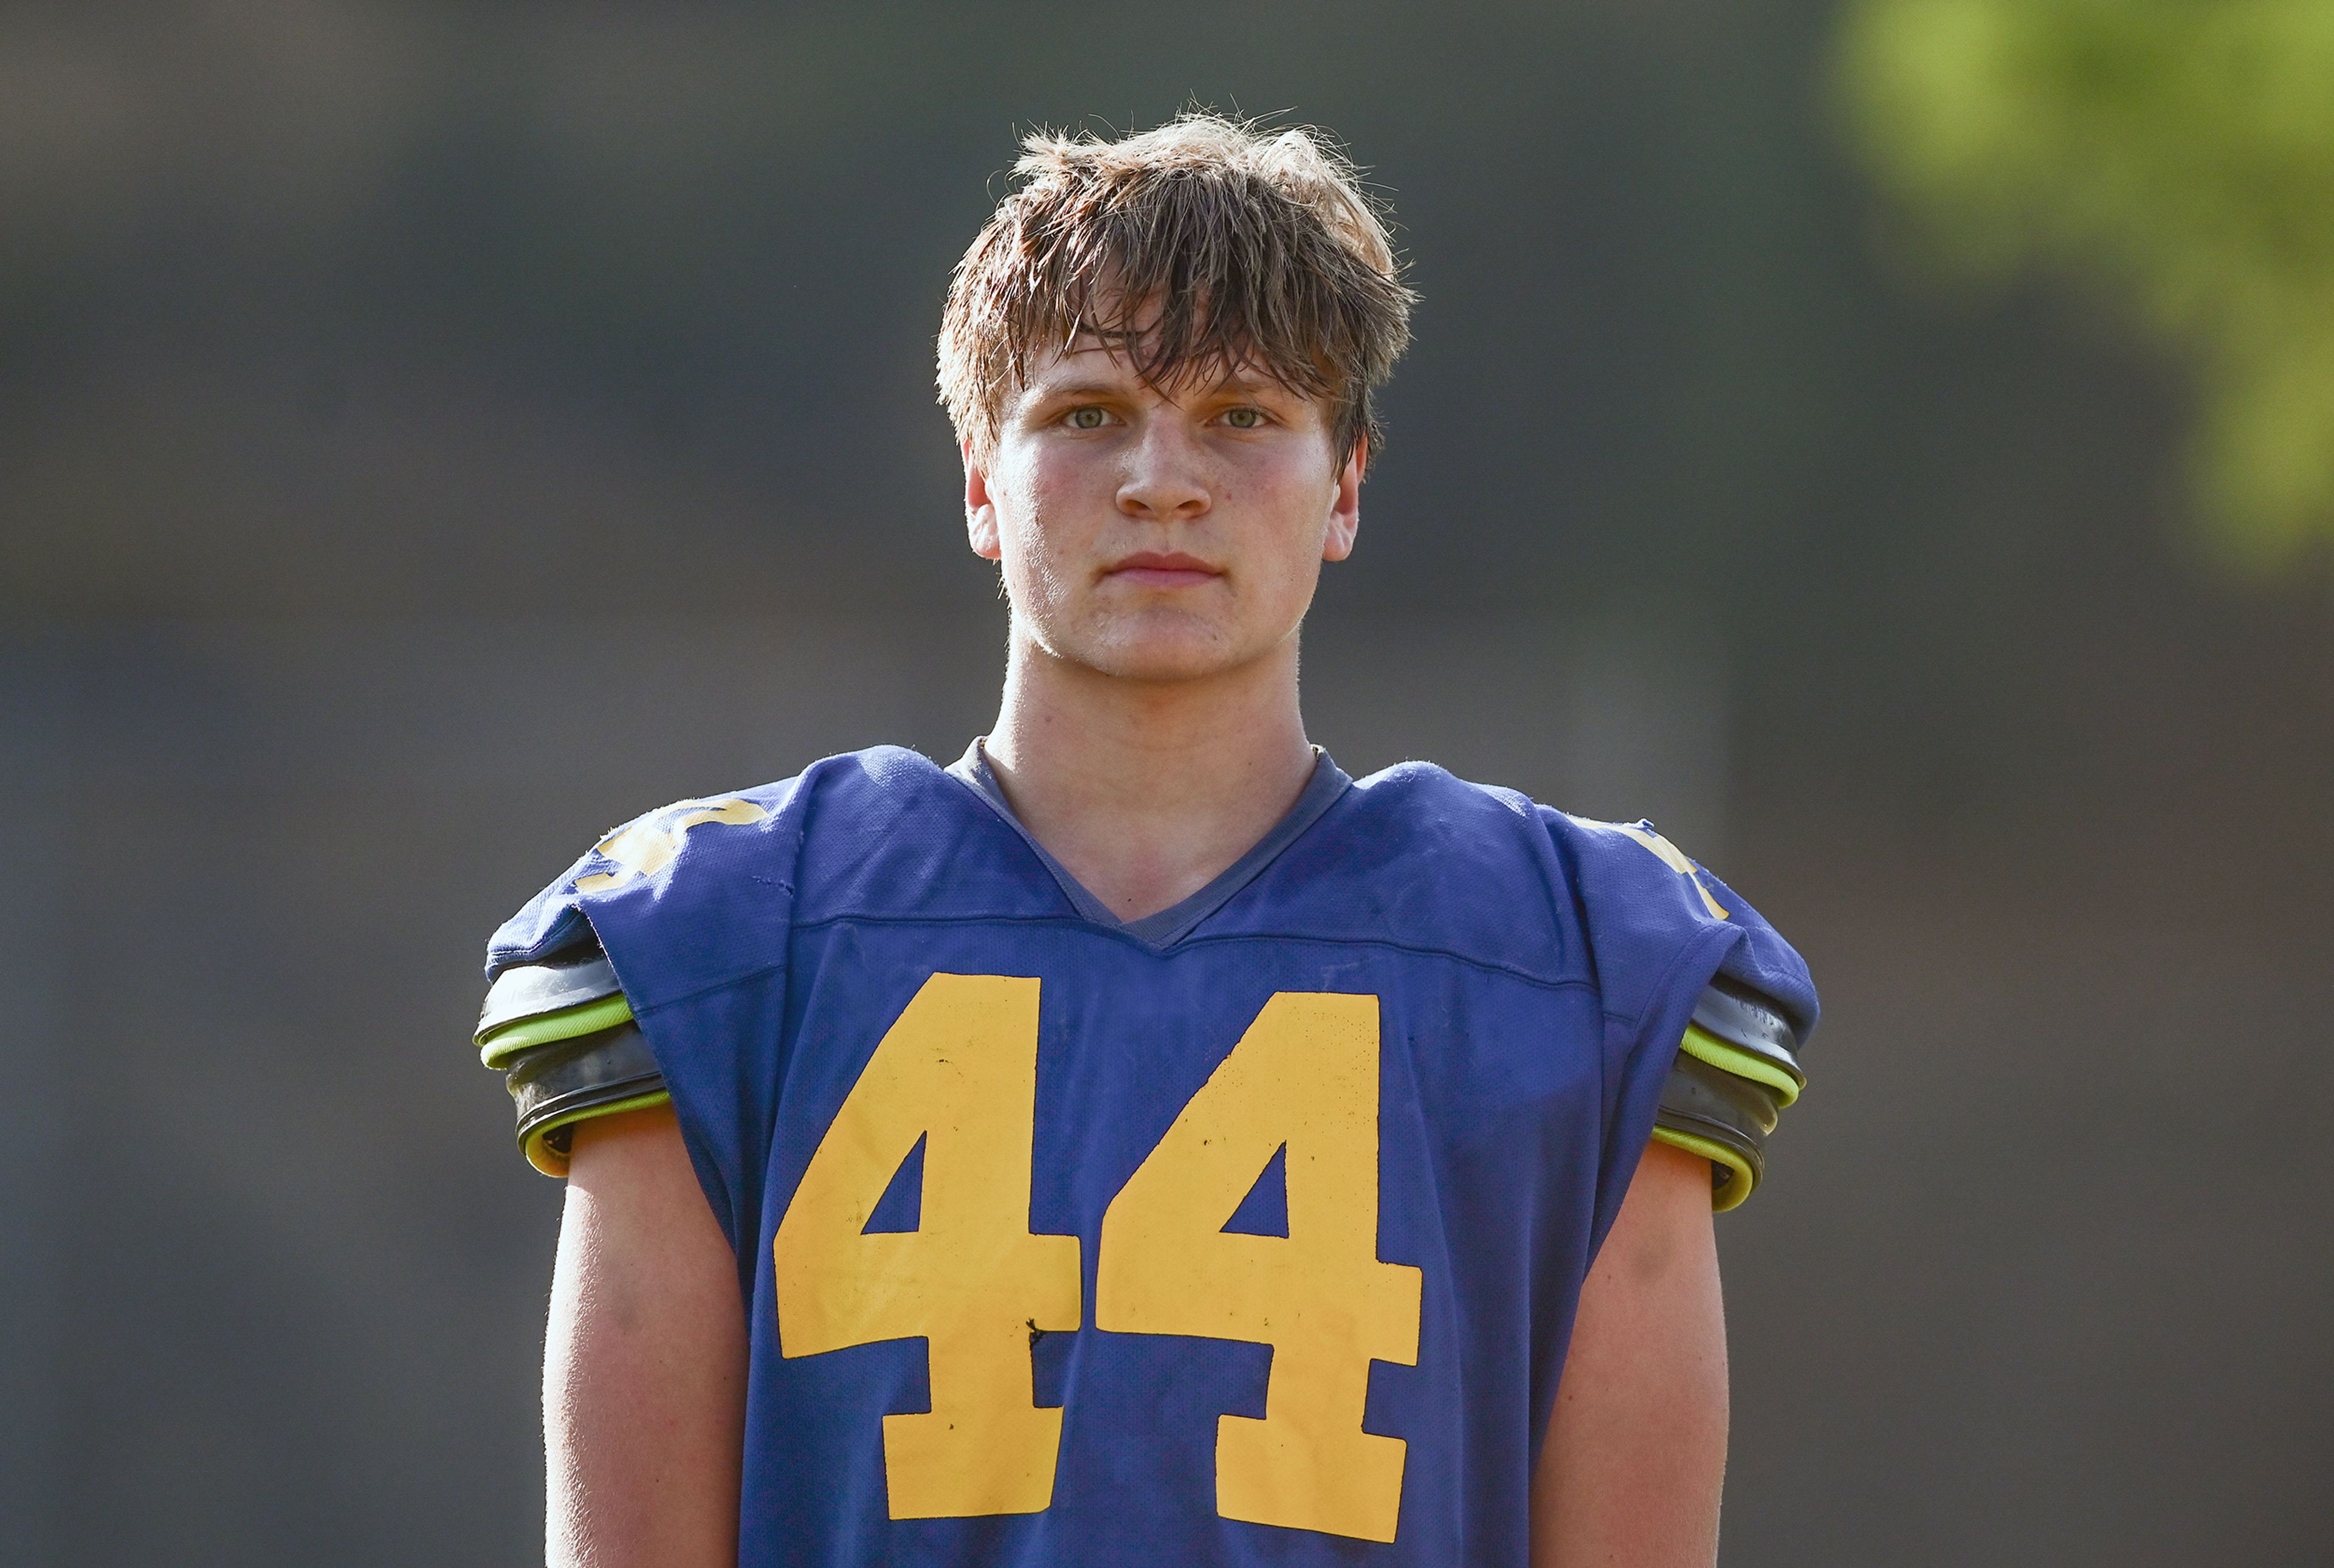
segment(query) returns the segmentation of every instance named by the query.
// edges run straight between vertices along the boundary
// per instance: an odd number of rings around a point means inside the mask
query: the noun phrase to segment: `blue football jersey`
[[[1203,893],[1146,922],[1119,923],[1044,855],[969,760],[952,772],[896,747],[825,759],[792,781],[651,813],[587,855],[496,935],[489,974],[598,942],[662,1074],[708,1199],[735,1248],[750,1331],[741,1564],[1526,1564],[1529,1486],[1584,1277],[1650,1136],[1663,1084],[1701,994],[1716,978],[1770,1001],[1804,1040],[1817,1005],[1800,958],[1752,909],[1650,830],[1587,822],[1414,763],[1355,782],[1326,758],[1282,827]]]

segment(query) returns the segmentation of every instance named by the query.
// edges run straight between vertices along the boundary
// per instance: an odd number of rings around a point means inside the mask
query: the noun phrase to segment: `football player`
[[[1354,549],[1376,390],[1405,344],[1411,293],[1354,171],[1307,135],[1196,115],[1120,141],[1038,137],[954,276],[940,335],[940,386],[960,438],[970,548],[1000,566],[1012,619],[997,722],[949,766],[891,746],[822,760],[787,781],[665,806],[603,839],[493,937],[478,1046],[515,1095],[525,1157],[567,1182],[545,1367],[550,1559],[560,1564],[1162,1564],[1706,1565],[1713,1561],[1728,1411],[1712,1215],[1751,1191],[1817,1009],[1801,960],[1745,902],[1644,824],[1603,824],[1412,763],[1357,781],[1308,741],[1298,710],[1298,630],[1323,566]]]

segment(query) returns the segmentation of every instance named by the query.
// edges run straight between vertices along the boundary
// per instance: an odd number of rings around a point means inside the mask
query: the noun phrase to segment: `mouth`
[[[1104,577],[1152,588],[1167,589],[1199,585],[1222,577],[1222,570],[1193,556],[1177,553],[1140,552],[1124,557],[1105,570]]]

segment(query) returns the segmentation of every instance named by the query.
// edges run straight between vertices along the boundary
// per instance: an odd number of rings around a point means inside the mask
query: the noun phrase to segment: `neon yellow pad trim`
[[[619,994],[536,1016],[516,1020],[493,1031],[480,1043],[480,1061],[488,1068],[497,1068],[504,1058],[526,1048],[594,1033],[631,1021],[633,1016],[626,997]]]
[[[545,1136],[564,1127],[593,1119],[670,1102],[670,1092],[661,1089],[616,1101],[580,1109],[553,1119],[531,1132],[523,1150],[526,1159],[540,1173],[561,1178],[568,1174],[568,1159],[545,1146]]]
[[[1670,1128],[1656,1127],[1652,1134],[1654,1140],[1707,1159],[1729,1172],[1729,1178],[1722,1186],[1713,1185],[1712,1211],[1720,1214],[1739,1206],[1749,1197],[1756,1179],[1748,1164],[1737,1151],[1717,1142]]]
[[[1779,1065],[1722,1039],[1696,1025],[1690,1024],[1679,1047],[1688,1054],[1717,1069],[1777,1090],[1783,1107],[1793,1105],[1801,1091],[1799,1083]]]

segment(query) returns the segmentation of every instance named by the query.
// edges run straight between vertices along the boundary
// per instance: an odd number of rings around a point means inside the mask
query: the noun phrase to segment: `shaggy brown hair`
[[[1407,344],[1411,293],[1374,205],[1359,188],[1354,166],[1301,129],[1275,131],[1196,111],[1157,129],[1114,142],[1041,133],[1029,138],[1013,172],[1024,182],[1005,199],[957,266],[939,341],[939,390],[959,435],[984,457],[992,452],[1005,403],[1025,385],[1032,359],[1086,336],[1122,354],[1147,384],[1165,391],[1249,366],[1294,392],[1326,402],[1341,465],[1360,438],[1380,437],[1371,398]]]

